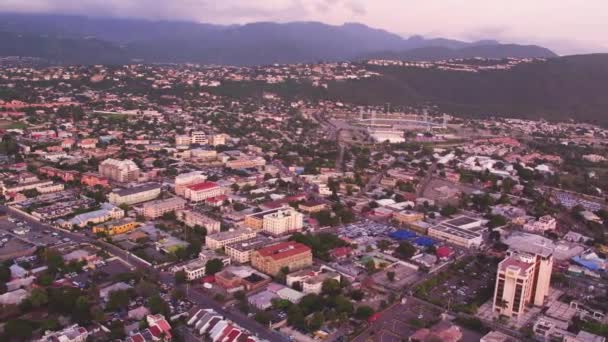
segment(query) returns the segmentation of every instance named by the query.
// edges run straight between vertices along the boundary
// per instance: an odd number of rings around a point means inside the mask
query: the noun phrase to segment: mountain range
[[[227,26],[178,21],[154,21],[135,19],[97,18],[79,16],[0,13],[0,55],[37,57],[59,64],[117,64],[138,61],[149,63],[182,63],[187,62],[228,65],[260,65],[278,63],[300,63],[324,61],[345,61],[372,58],[395,58],[417,60],[434,60],[458,57],[556,57],[555,53],[543,47],[531,45],[503,44],[493,40],[469,42],[439,38],[427,39],[417,35],[407,38],[382,30],[355,23],[336,26],[315,22],[272,23],[266,22]]]

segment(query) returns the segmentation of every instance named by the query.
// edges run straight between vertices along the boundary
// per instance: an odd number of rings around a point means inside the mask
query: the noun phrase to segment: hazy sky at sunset
[[[258,21],[288,22],[293,21],[319,21],[331,24],[341,24],[345,22],[359,22],[372,27],[381,28],[406,37],[415,34],[431,37],[441,37],[467,40],[496,39],[502,42],[513,42],[544,45],[562,54],[597,52],[608,52],[608,0],[513,0],[503,1],[481,0],[0,0],[0,11],[42,13],[81,14],[95,16],[130,17],[154,19],[187,20],[220,24],[239,24]]]

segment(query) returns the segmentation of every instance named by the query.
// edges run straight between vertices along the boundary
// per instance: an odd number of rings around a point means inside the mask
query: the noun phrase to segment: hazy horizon
[[[405,38],[416,35],[432,38],[437,37],[470,41],[493,39],[504,43],[535,44],[549,48],[562,55],[567,54],[608,52],[608,22],[603,17],[608,11],[608,1],[588,0],[584,2],[572,0],[538,0],[532,1],[516,0],[505,3],[489,2],[481,0],[450,0],[421,3],[411,0],[382,0],[378,1],[348,0],[265,0],[261,1],[225,0],[220,3],[207,0],[82,0],[75,3],[70,0],[5,0],[0,3],[0,11],[18,13],[82,15],[97,17],[130,18],[157,20],[174,20],[226,25],[251,23],[260,21],[273,22],[316,21],[333,25],[348,23],[359,23],[400,35]]]

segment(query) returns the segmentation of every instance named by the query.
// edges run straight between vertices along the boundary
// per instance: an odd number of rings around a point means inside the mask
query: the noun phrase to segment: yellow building
[[[135,220],[131,218],[124,218],[126,219],[115,220],[107,222],[103,224],[99,225],[93,227],[93,233],[104,233],[111,236],[113,235],[125,233],[133,230],[139,226],[139,223]]]
[[[280,273],[282,268],[287,267],[291,271],[296,271],[311,266],[313,262],[312,257],[312,252],[310,248],[303,244],[291,241],[287,241],[272,245],[252,252],[250,257],[252,266],[262,272],[274,276]]]

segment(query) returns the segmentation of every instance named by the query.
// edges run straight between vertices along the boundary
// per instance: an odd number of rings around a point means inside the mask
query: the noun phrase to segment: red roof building
[[[436,256],[441,259],[445,259],[450,257],[453,253],[453,250],[447,246],[443,246],[436,249]]]
[[[282,268],[286,267],[291,271],[299,270],[312,265],[312,251],[308,246],[294,241],[287,241],[268,246],[251,253],[251,262],[253,267],[265,273],[272,275],[276,275],[280,272]]]

